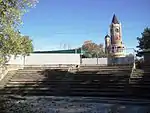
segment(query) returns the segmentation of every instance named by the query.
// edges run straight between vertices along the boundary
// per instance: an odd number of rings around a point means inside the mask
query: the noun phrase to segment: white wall
[[[82,64],[94,64],[107,65],[108,64],[107,59],[108,58],[83,58],[82,60]]]
[[[23,56],[17,56],[16,58],[13,56],[12,56],[7,64],[14,64],[21,65],[22,64],[23,65],[24,60]]]
[[[11,64],[24,65],[25,62],[25,65],[53,65],[66,64],[64,65],[71,64],[75,64],[79,65],[80,63],[80,54],[57,54],[45,53],[47,54],[43,53],[33,53],[29,56],[26,56],[24,61],[24,58],[20,56],[15,59],[14,59],[13,55],[12,57],[8,63],[6,64]],[[103,65],[112,64],[114,61],[110,58],[111,59],[105,58],[82,58],[82,64],[98,64]],[[121,58],[119,58],[116,60],[115,61],[116,64],[126,64],[133,63],[134,58],[123,57]]]
[[[31,55],[26,57],[25,59],[25,63],[26,65],[30,65],[35,64],[35,65],[40,64],[80,64],[80,54],[43,54],[39,53],[41,54],[31,54]]]
[[[51,65],[56,64],[54,65],[59,64],[80,64],[80,54],[54,54],[46,53],[48,54],[40,53],[34,53],[30,54],[30,56],[26,56],[24,61],[24,58],[20,56],[15,59],[14,59],[12,55],[12,57],[8,63],[6,64],[19,64],[23,65],[25,61],[25,65],[49,65],[47,64]]]
[[[108,58],[83,58],[82,60],[82,64],[96,64],[103,65],[114,64],[112,63],[117,64],[130,64],[134,62],[134,57],[121,57],[116,59]]]

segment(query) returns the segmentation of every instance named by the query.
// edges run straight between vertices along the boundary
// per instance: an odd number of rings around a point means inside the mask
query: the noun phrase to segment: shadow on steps
[[[32,71],[27,73],[27,72],[23,70],[18,70],[23,72],[17,72],[19,73],[15,78],[15,76],[6,84],[5,88],[0,90],[0,94],[8,95],[12,94],[26,96],[24,95],[41,96],[89,96],[106,97],[113,97],[134,98],[144,98],[149,99],[150,97],[149,93],[150,89],[150,85],[144,86],[138,83],[134,84],[129,84],[129,79],[130,75],[129,71],[127,71],[112,73],[113,72],[102,73],[99,71],[84,71],[75,73],[71,73],[66,70],[58,69],[47,69],[40,71],[36,71],[33,75]]]

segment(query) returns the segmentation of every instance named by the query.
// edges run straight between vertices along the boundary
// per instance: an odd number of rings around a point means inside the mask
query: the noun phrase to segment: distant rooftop
[[[68,53],[73,54],[74,53],[83,54],[84,53],[83,49],[82,52],[80,48],[78,49],[71,49],[65,50],[61,50],[47,51],[35,51],[32,53]]]

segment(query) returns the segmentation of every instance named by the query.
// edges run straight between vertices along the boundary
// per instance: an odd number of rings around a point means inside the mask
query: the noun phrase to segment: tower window
[[[119,32],[119,29],[117,28],[116,27],[115,32]]]

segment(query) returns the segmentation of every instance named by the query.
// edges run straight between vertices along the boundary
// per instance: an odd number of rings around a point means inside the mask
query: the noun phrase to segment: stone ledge
[[[0,81],[6,76],[9,71],[18,70],[19,69],[23,69],[23,66],[21,65],[7,65],[0,67]]]

